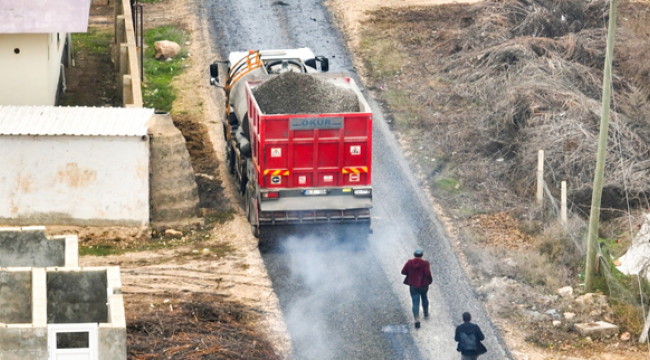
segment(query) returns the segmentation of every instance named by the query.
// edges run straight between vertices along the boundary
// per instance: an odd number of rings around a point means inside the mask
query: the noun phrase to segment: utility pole
[[[610,6],[607,44],[603,80],[601,118],[597,157],[593,186],[588,235],[588,243],[585,273],[585,290],[588,292],[592,291],[593,283],[593,277],[595,274],[598,237],[600,209],[602,194],[602,185],[606,156],[610,110],[611,92],[611,72],[615,34],[616,30],[617,0],[610,0]]]

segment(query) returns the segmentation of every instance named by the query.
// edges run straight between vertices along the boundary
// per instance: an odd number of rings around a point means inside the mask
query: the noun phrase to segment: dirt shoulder
[[[197,0],[166,0],[160,3],[146,5],[145,14],[151,17],[146,26],[151,27],[160,26],[170,23],[179,25],[191,34],[191,42],[187,45],[189,52],[189,68],[172,83],[178,94],[173,106],[172,117],[182,117],[202,126],[207,132],[207,138],[212,145],[211,155],[219,166],[211,176],[219,178],[221,197],[227,200],[234,212],[233,219],[211,230],[209,234],[210,244],[226,244],[232,251],[223,257],[201,256],[180,257],[178,261],[144,267],[131,261],[122,265],[123,281],[134,294],[149,292],[151,286],[171,294],[194,293],[213,293],[248,307],[259,315],[254,328],[264,334],[282,359],[291,355],[291,346],[277,298],[274,293],[262,259],[257,247],[257,241],[250,233],[248,224],[239,204],[240,199],[229,177],[220,177],[228,172],[225,166],[220,119],[223,113],[221,92],[210,86],[207,71],[209,63],[217,58],[217,54],[212,53],[208,32],[208,26],[198,15],[199,4]],[[175,258],[185,250],[181,249],[168,256]]]

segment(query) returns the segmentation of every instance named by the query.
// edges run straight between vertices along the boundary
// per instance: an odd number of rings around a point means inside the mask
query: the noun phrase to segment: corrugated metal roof
[[[0,135],[48,135],[52,136],[61,135],[86,136],[142,136],[147,134],[147,122],[154,113],[154,109],[140,108],[81,107],[28,106],[0,106]]]
[[[58,0],[54,1],[46,0],[0,0],[0,33],[45,33],[68,32],[87,32],[90,6],[92,0]]]

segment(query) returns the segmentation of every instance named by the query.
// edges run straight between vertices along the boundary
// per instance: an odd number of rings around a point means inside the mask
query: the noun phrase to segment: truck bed
[[[259,213],[259,226],[282,223],[304,223],[370,221],[370,209],[372,205],[371,183],[372,137],[372,112],[352,78],[325,76],[326,80],[353,91],[358,100],[360,111],[343,113],[265,114],[261,111],[254,95],[254,90],[261,82],[250,81],[246,85],[252,159],[255,167],[257,186],[260,192]]]
[[[372,120],[372,112],[353,80],[348,77],[325,77],[329,81],[353,90],[357,95],[361,111],[352,113],[308,114],[263,114],[253,94],[253,89],[260,83],[248,82],[247,87],[251,140],[254,161],[259,172],[258,184],[261,189],[286,189],[371,186]]]

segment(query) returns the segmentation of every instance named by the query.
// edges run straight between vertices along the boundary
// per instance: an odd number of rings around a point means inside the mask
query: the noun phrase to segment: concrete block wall
[[[0,271],[0,276],[7,274],[25,273],[30,275],[31,281],[30,289],[31,293],[27,302],[30,306],[31,313],[28,320],[23,323],[0,323],[0,359],[5,360],[16,360],[20,359],[29,360],[44,360],[48,359],[48,348],[46,312],[45,270],[41,268],[30,269],[20,268],[10,268]],[[4,294],[0,293],[0,301],[6,299],[9,294]]]
[[[30,271],[20,270],[7,270],[0,273],[0,323],[16,324],[17,323],[32,323],[32,310],[31,306],[32,302],[32,275]]]
[[[52,268],[0,268],[0,279],[4,279],[10,288],[25,288],[24,281],[31,276],[31,291],[21,290],[30,294],[28,301],[31,305],[31,317],[26,323],[0,323],[0,360],[48,360],[48,324],[98,322],[98,360],[126,360],[126,325],[119,267],[106,267],[62,268]],[[0,302],[8,295],[0,291]],[[18,321],[26,319],[24,308],[21,317]],[[11,284],[14,281],[21,284]],[[23,294],[21,298],[27,297]]]
[[[101,360],[126,360],[127,349],[126,348],[126,322],[123,297],[121,293],[121,283],[119,267],[106,267],[108,287],[108,323],[103,323],[99,324],[98,333],[98,352]]]
[[[108,321],[107,293],[108,286],[106,268],[99,270],[92,268],[72,268],[52,269],[48,268],[46,272],[47,294],[47,322],[59,324],[66,323],[104,323]]]
[[[115,44],[113,58],[117,66],[119,72],[118,81],[118,88],[122,88],[121,94],[124,107],[143,107],[143,100],[141,88],[141,79],[139,59],[139,54],[136,42],[132,13],[131,2],[126,0],[116,0],[114,3],[114,14]]]
[[[72,235],[48,237],[44,226],[31,226],[29,227],[0,227],[0,267],[78,267],[78,239],[76,235]]]
[[[48,354],[47,327],[37,327],[30,324],[16,324],[12,325],[4,324],[0,324],[0,359],[5,360],[48,360]]]

